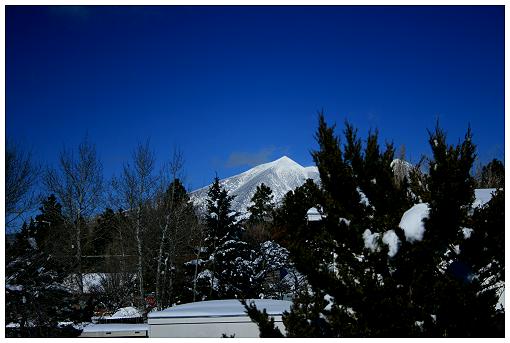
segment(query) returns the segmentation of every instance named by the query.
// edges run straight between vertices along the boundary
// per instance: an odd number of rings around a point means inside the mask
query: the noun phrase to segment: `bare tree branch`
[[[78,155],[76,159],[73,153],[64,148],[60,154],[59,159],[59,164],[57,168],[48,168],[44,176],[44,184],[49,191],[55,194],[61,203],[64,216],[67,220],[69,225],[74,228],[74,235],[76,247],[76,259],[79,287],[81,292],[83,292],[83,281],[81,276],[82,246],[81,242],[83,229],[82,226],[83,221],[92,217],[102,204],[103,179],[102,166],[97,156],[95,146],[89,143],[85,138],[78,147]]]
[[[20,145],[8,140],[6,142],[5,167],[5,205],[6,227],[10,227],[16,224],[17,220],[22,219],[25,214],[35,207],[36,202],[33,193],[33,188],[38,179],[39,173],[39,167],[33,163],[31,153],[23,150]]]

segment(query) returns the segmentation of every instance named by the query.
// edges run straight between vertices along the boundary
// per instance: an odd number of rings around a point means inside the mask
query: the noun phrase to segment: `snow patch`
[[[232,202],[232,209],[240,213],[240,219],[246,218],[249,214],[247,210],[251,203],[251,199],[256,190],[256,187],[263,183],[271,189],[273,193],[273,200],[275,204],[279,203],[283,198],[287,192],[292,190],[304,184],[307,179],[311,179],[317,183],[321,182],[318,170],[316,166],[304,167],[300,165],[286,156],[277,160],[254,167],[243,173],[220,180],[220,185],[231,195],[235,196]],[[198,208],[200,212],[205,212],[207,201],[207,194],[210,186],[206,186],[190,193],[190,199]]]
[[[429,214],[429,207],[427,203],[420,203],[416,204],[404,213],[398,227],[403,228],[407,241],[411,242],[418,241],[422,240],[425,229],[423,219],[428,218]]]
[[[393,230],[389,230],[383,234],[382,242],[389,246],[388,257],[393,257],[398,251],[398,247],[399,249],[400,242],[396,234]]]
[[[470,238],[474,230],[470,228],[464,228],[466,227],[462,228],[462,234],[463,232],[464,239],[466,239]]]
[[[490,201],[493,195],[496,191],[496,189],[494,188],[490,188],[486,189],[475,189],[475,199],[472,205],[473,208],[480,207],[484,205]]]
[[[324,300],[327,301],[327,305],[325,306],[324,310],[329,311],[332,309],[332,306],[334,302],[333,297],[328,294],[327,293],[324,297]]]
[[[199,266],[205,263],[205,261],[201,259],[194,259],[184,263],[186,265],[199,265]]]
[[[504,310],[505,308],[505,293],[504,286],[498,290],[498,301],[496,305],[496,309],[499,310]]]
[[[339,223],[343,223],[342,222],[346,224],[348,226],[349,226],[351,221],[345,218],[341,218],[343,217],[339,218]]]
[[[393,230],[385,231],[382,237],[382,242],[389,246],[388,256],[393,258],[398,251],[399,246],[400,242],[397,235]],[[372,233],[370,229],[366,229],[363,233],[362,237],[363,237],[365,247],[371,250],[372,252],[380,250],[379,241],[380,233]]]
[[[115,312],[112,316],[108,317],[104,318],[111,319],[132,318],[137,318],[142,316],[142,315],[139,310],[133,307],[123,307],[125,308],[121,308]]]
[[[313,207],[307,211],[307,217],[308,221],[318,221],[322,220],[323,216],[320,213],[317,208]]]
[[[360,196],[360,203],[366,206],[370,206],[369,200],[359,187],[355,188]]]
[[[373,252],[379,250],[378,242],[379,233],[372,233],[371,230],[367,229],[363,232],[363,236],[365,247],[369,249]]]
[[[7,289],[11,291],[21,291],[23,290],[23,286],[19,285],[6,284],[5,287]]]
[[[36,250],[37,248],[37,244],[35,238],[31,237],[30,238],[29,236],[28,241],[32,249]]]

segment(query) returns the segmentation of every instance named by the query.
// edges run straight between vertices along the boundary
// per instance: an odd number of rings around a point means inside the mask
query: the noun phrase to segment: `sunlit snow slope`
[[[227,178],[220,180],[220,184],[228,191],[229,195],[235,195],[232,205],[233,209],[245,215],[247,210],[250,205],[251,199],[257,187],[262,183],[271,188],[274,198],[274,202],[279,203],[287,192],[301,186],[309,178],[315,181],[319,181],[319,172],[315,166],[307,167],[302,166],[286,156],[284,156],[274,161],[259,165],[243,173]],[[205,210],[206,206],[207,193],[210,185],[190,193],[191,200],[202,210]]]

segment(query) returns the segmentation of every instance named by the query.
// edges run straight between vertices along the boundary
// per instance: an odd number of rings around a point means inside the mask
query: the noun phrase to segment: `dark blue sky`
[[[340,130],[346,118],[356,125],[364,138],[369,128],[379,128],[381,139],[393,140],[396,146],[406,145],[408,159],[416,162],[422,154],[429,154],[426,129],[433,127],[438,117],[453,143],[462,138],[469,122],[473,129],[480,159],[484,162],[494,157],[504,159],[504,7],[394,7],[362,7],[346,6],[324,7],[155,7],[56,7],[6,6],[6,136],[24,142],[43,163],[54,164],[62,146],[75,147],[86,134],[97,146],[107,177],[118,172],[138,142],[150,138],[159,161],[169,160],[174,146],[180,147],[185,156],[186,184],[193,189],[210,183],[216,171],[221,178],[246,170],[250,165],[277,158],[284,154],[304,165],[312,165],[309,150],[316,148],[314,137],[318,110],[324,109],[328,122],[337,122]]]

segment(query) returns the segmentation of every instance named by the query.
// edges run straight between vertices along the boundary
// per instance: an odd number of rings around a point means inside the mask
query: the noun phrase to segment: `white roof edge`
[[[204,301],[179,305],[160,311],[148,313],[148,318],[154,319],[161,318],[187,318],[200,317],[204,318],[219,317],[234,317],[247,316],[245,308],[238,299],[227,299],[225,300],[218,300]],[[265,309],[268,315],[280,315],[285,311],[289,311],[292,302],[283,300],[265,299],[247,299],[247,303],[254,301],[258,309]]]

